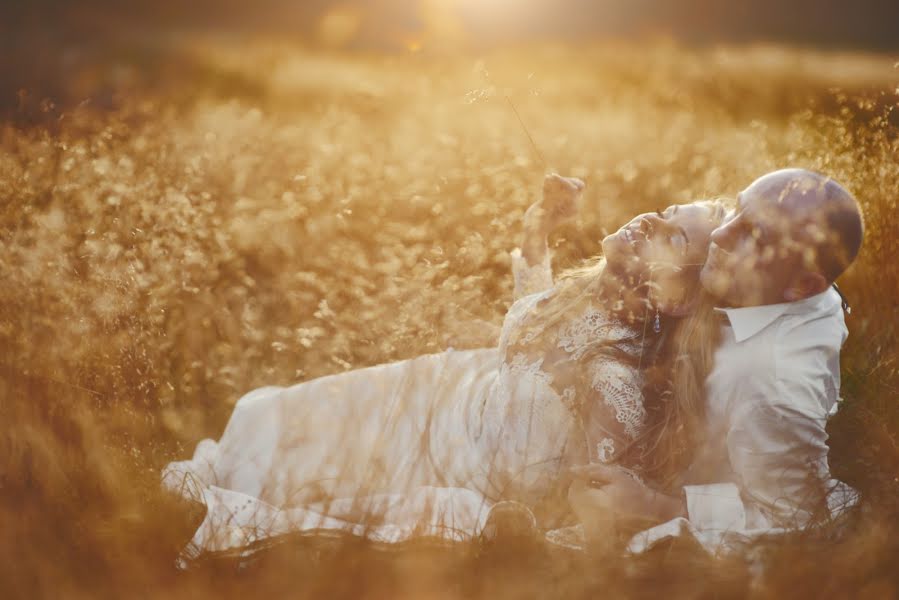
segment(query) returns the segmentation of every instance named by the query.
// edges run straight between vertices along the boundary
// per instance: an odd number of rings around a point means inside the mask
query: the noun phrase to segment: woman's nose
[[[664,220],[660,218],[656,214],[650,213],[643,216],[640,221],[640,229],[647,235],[659,230],[660,226],[664,226]]]

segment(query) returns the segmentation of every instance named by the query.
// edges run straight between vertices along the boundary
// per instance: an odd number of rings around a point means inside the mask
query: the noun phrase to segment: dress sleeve
[[[545,253],[542,262],[531,266],[523,256],[520,248],[515,248],[511,253],[512,267],[514,286],[514,300],[532,294],[544,291],[554,286],[549,252]]]
[[[598,357],[589,364],[587,371],[589,375],[590,392],[588,402],[582,409],[589,461],[606,463],[611,461],[640,435],[646,419],[646,413],[643,404],[642,387],[638,370],[610,357]]]

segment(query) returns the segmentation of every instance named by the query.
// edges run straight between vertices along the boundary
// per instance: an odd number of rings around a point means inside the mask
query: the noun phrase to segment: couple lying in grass
[[[546,236],[562,223],[577,218],[584,184],[576,179],[547,175],[542,198],[525,212],[523,242],[512,253],[515,298],[506,315],[496,347],[442,352],[322,377],[291,386],[258,388],[241,397],[219,441],[202,440],[191,460],[169,464],[163,473],[163,484],[207,505],[208,512],[186,553],[188,558],[203,552],[242,547],[273,536],[300,531],[339,530],[390,543],[426,536],[458,541],[497,535],[505,522],[533,528],[534,534],[567,545],[639,551],[671,535],[690,534],[712,550],[734,537],[802,526],[853,501],[852,490],[829,476],[825,424],[840,398],[839,351],[847,336],[842,298],[833,282],[857,256],[864,229],[856,200],[835,181],[813,172],[789,168],[762,176],[738,195],[735,207],[719,201],[699,201],[637,216],[602,241],[602,253],[578,268],[553,276]],[[500,518],[514,511],[524,518]]]

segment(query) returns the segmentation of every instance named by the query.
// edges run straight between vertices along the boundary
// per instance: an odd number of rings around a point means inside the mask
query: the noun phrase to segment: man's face
[[[729,306],[753,306],[784,302],[784,293],[802,263],[804,245],[793,236],[797,231],[796,215],[776,197],[772,198],[751,187],[739,194],[735,213],[713,232],[707,260],[701,272],[701,284],[710,294]]]

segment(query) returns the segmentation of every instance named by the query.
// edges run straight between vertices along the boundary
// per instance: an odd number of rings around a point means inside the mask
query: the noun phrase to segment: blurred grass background
[[[763,44],[690,47],[659,37],[646,42],[535,43],[475,53],[430,51],[412,40],[400,51],[346,52],[273,37],[172,34],[103,40],[69,47],[60,42],[42,54],[17,45],[4,67],[0,130],[0,422],[0,590],[4,597],[238,597],[243,595],[368,596],[573,596],[776,597],[889,597],[899,590],[893,566],[899,557],[899,420],[896,328],[899,275],[896,201],[899,196],[899,71],[892,55]],[[536,555],[503,562],[479,557],[477,549],[382,553],[351,542],[331,549],[308,544],[270,553],[248,567],[223,559],[180,574],[173,561],[201,516],[158,490],[159,469],[168,461],[187,456],[201,437],[218,437],[238,396],[257,386],[288,383],[443,349],[493,344],[481,321],[499,324],[512,298],[508,251],[517,244],[521,214],[536,196],[547,169],[587,181],[584,218],[552,236],[557,269],[598,252],[598,239],[635,213],[674,203],[735,194],[761,173],[787,165],[827,172],[851,190],[863,205],[868,231],[859,261],[839,282],[853,307],[843,361],[845,406],[830,425],[832,470],[863,492],[863,503],[850,524],[760,547],[761,575],[739,560],[712,560],[681,546],[636,559]],[[547,164],[538,159],[505,96],[512,100]]]

